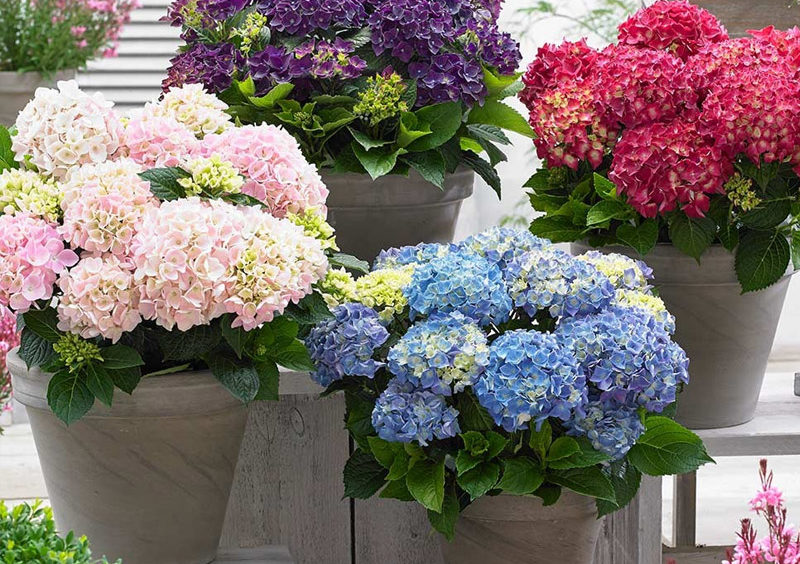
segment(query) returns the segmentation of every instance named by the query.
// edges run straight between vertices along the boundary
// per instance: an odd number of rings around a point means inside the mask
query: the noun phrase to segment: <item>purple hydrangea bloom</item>
[[[363,26],[366,20],[365,0],[262,0],[261,5],[261,11],[269,18],[271,27],[275,30],[294,35],[306,35],[316,30],[326,30],[335,25],[338,29],[345,28],[359,28]]]
[[[419,107],[442,102],[455,101],[462,101],[468,105],[482,104],[487,92],[481,65],[473,60],[468,60],[458,53],[445,53],[431,57],[430,62],[414,62],[409,65],[409,75],[418,81],[418,94],[417,103]]]
[[[248,63],[250,74],[259,87],[259,91],[267,89],[277,83],[289,82],[293,79],[304,76],[310,70],[310,62],[306,59],[296,57],[293,53],[287,52],[285,48],[268,45],[262,50],[250,56]]]
[[[464,49],[468,55],[479,58],[489,65],[494,67],[502,74],[509,75],[515,73],[522,59],[519,43],[512,38],[510,34],[499,31],[496,23],[480,19],[470,19],[461,36],[465,43]]]
[[[309,74],[315,79],[327,79],[335,77],[350,79],[359,77],[367,67],[366,61],[352,54],[355,50],[354,45],[350,42],[338,38],[332,43],[325,41],[309,41],[295,50],[294,54],[296,58],[304,62],[308,69]]]
[[[187,83],[203,83],[211,93],[218,93],[224,91],[231,85],[236,67],[240,62],[241,56],[233,45],[225,43],[216,45],[210,45],[202,43],[196,43],[191,45],[189,49],[179,54],[170,61],[171,65],[167,72],[167,78],[161,83],[165,92],[174,87],[179,87]]]
[[[606,454],[614,461],[622,459],[645,431],[645,426],[637,409],[628,407],[612,407],[599,402],[590,402],[586,407],[585,416],[578,416],[567,422],[568,434],[575,436],[585,436],[590,440],[595,450]]]
[[[490,362],[484,373],[472,387],[481,405],[485,407],[496,423],[510,432],[529,428],[530,421],[538,427],[547,418],[554,417],[564,421],[570,420],[576,412],[582,415],[582,407],[586,401],[586,381],[570,351],[561,345],[555,336],[535,331],[516,330],[505,333],[494,341],[490,348]]]
[[[379,437],[387,441],[408,443],[415,441],[425,447],[432,439],[443,439],[455,437],[460,431],[457,418],[459,414],[455,408],[448,406],[444,398],[430,391],[415,389],[412,385],[392,380],[376,402],[372,415],[372,424]]]
[[[390,334],[380,322],[378,315],[374,310],[361,304],[348,303],[335,308],[332,313],[333,317],[315,326],[306,338],[305,342],[315,367],[310,377],[324,387],[347,376],[360,376],[371,378],[385,364],[372,358],[376,350],[388,340]]]
[[[415,54],[424,57],[429,57],[439,53],[444,46],[455,39],[456,29],[453,17],[447,5],[440,0],[379,0],[376,4],[375,10],[367,21],[372,29],[372,41],[375,54],[379,55],[388,50],[396,57],[407,64]]]
[[[170,22],[172,26],[180,27],[184,25],[198,25],[203,28],[213,28],[221,21],[231,17],[241,11],[253,1],[251,0],[175,0],[169,8],[167,14],[162,20]]]

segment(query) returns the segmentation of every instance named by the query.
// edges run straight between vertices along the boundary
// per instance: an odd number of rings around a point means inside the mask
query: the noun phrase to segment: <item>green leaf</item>
[[[517,82],[518,76],[517,74],[507,75],[499,75],[491,69],[485,66],[483,67],[484,81],[487,88],[488,96],[496,96],[512,85]]]
[[[148,378],[153,377],[169,375],[187,371],[191,369],[193,363],[185,363],[179,365],[171,366],[157,371],[149,372],[142,377]]]
[[[469,152],[462,153],[462,162],[473,170],[494,190],[499,198],[501,195],[501,180],[495,168],[488,162],[474,154]]]
[[[535,172],[523,186],[525,188],[530,188],[538,192],[546,192],[552,189],[549,181],[551,173],[549,168],[541,168]]]
[[[329,264],[333,267],[338,267],[345,268],[349,270],[361,273],[368,273],[370,269],[369,263],[351,255],[340,253],[334,253],[329,259]]]
[[[258,375],[259,383],[259,389],[254,399],[257,401],[277,401],[279,398],[279,387],[280,373],[277,364],[270,360],[255,360],[254,367]]]
[[[364,133],[348,126],[348,130],[359,145],[364,149],[368,151],[375,148],[383,147],[392,143],[392,140],[374,139]]]
[[[141,372],[141,368],[137,366],[138,367],[132,367],[108,370],[108,373],[114,385],[115,386],[130,396],[138,385],[142,377]],[[183,371],[189,368],[189,366],[185,365],[182,367],[176,367]],[[151,374],[148,376],[153,376],[158,374]]]
[[[397,158],[405,151],[402,149],[393,149],[393,148],[366,150],[360,145],[355,143],[351,146],[356,157],[373,180],[388,174],[394,169],[397,163]]]
[[[470,112],[468,118],[468,124],[486,124],[493,125],[502,129],[515,132],[529,138],[535,138],[533,130],[527,121],[520,113],[504,102],[489,99],[485,101],[483,106],[474,106]]]
[[[548,473],[548,481],[566,488],[580,494],[616,503],[615,493],[612,483],[596,465],[584,468],[576,468],[565,470],[556,470]]]
[[[67,369],[54,374],[48,385],[47,397],[48,403],[52,411],[60,420],[69,425],[80,419],[90,411],[94,402],[94,396],[87,386],[82,375],[78,373],[71,373]]]
[[[356,394],[345,394],[346,410],[346,422],[345,426],[355,441],[363,450],[368,450],[369,446],[367,438],[375,433],[371,423],[371,417],[374,406],[374,399],[370,400],[362,397]]]
[[[26,327],[21,332],[19,355],[26,364],[28,368],[35,367],[41,367],[50,361],[55,355],[51,342],[45,339]]]
[[[6,169],[15,169],[19,166],[15,159],[15,155],[12,149],[12,139],[9,131],[5,126],[0,126],[0,172]]]
[[[248,333],[241,327],[233,328],[232,323],[234,319],[233,315],[228,314],[222,317],[221,322],[221,332],[224,339],[235,353],[240,360],[249,337]]]
[[[432,134],[429,124],[420,124],[416,114],[409,112],[404,112],[401,116],[399,127],[397,142],[399,147],[406,148],[412,143],[418,139],[428,136]]]
[[[259,374],[254,366],[240,363],[233,359],[220,354],[214,353],[205,358],[214,376],[238,399],[245,403],[253,401],[259,392],[260,384]]]
[[[774,228],[782,224],[791,214],[791,202],[787,199],[785,190],[781,190],[771,198],[766,199],[759,204],[755,209],[739,215],[740,221],[746,226],[755,229],[767,229]]]
[[[785,275],[791,259],[791,249],[785,235],[778,231],[749,231],[742,238],[736,251],[735,268],[743,293],[761,290],[770,286],[777,282]]]
[[[556,439],[552,444],[547,455],[547,461],[552,462],[550,461],[562,460],[579,453],[581,449],[577,441],[571,437],[562,436]]]
[[[332,317],[330,310],[325,302],[323,297],[317,292],[308,295],[297,304],[290,304],[285,313],[285,316],[295,321],[301,325],[314,325]]]
[[[103,367],[108,370],[116,370],[143,366],[145,364],[139,353],[133,348],[121,344],[117,344],[106,348],[101,349],[101,355],[103,359]]]
[[[415,140],[407,146],[408,151],[413,152],[427,151],[439,147],[455,136],[462,123],[462,108],[459,102],[445,102],[421,108],[414,113],[418,121],[418,126],[421,131],[426,131],[430,129],[431,133]]]
[[[235,193],[233,194],[228,194],[224,195],[223,200],[237,205],[242,205],[267,209],[269,207],[262,201],[243,193]]]
[[[360,449],[356,449],[347,462],[344,469],[345,496],[357,499],[369,499],[384,486],[387,472],[370,453]]]
[[[164,361],[173,361],[180,362],[193,361],[208,353],[218,345],[221,339],[221,332],[210,325],[198,325],[184,332],[176,330],[170,331],[159,331],[155,336],[164,356]]]
[[[490,460],[496,457],[505,449],[509,442],[509,440],[498,433],[490,430],[486,435],[489,442],[489,447],[486,453],[486,459]]]
[[[544,484],[532,494],[541,498],[545,507],[553,505],[559,500],[563,489],[559,486],[551,484]]]
[[[393,448],[392,444],[376,436],[367,438],[370,450],[377,461],[387,470],[391,468],[395,458],[395,448]]]
[[[584,437],[580,437],[575,440],[581,450],[563,459],[549,461],[548,466],[553,469],[565,469],[589,467],[608,461],[609,457],[605,454],[594,449],[591,442]]]
[[[545,216],[533,220],[530,226],[530,231],[535,235],[543,238],[548,239],[554,243],[571,242],[579,240],[583,237],[583,229],[575,225],[570,218],[563,216]]]
[[[404,480],[397,480],[388,482],[379,495],[380,498],[389,499],[395,499],[406,502],[414,501],[413,497],[409,491]]]
[[[619,201],[616,185],[606,177],[595,172],[593,175],[593,183],[595,191],[598,195],[605,200],[614,201]]]
[[[458,409],[460,416],[460,420],[462,429],[467,430],[487,431],[494,428],[494,422],[491,416],[488,412],[478,401],[472,392],[466,390],[457,395]]]
[[[309,353],[305,345],[302,341],[295,339],[293,342],[286,346],[281,347],[277,350],[271,353],[272,358],[277,362],[277,364],[291,370],[302,372],[313,370],[314,366]]]
[[[592,226],[602,224],[613,219],[627,219],[633,215],[631,208],[624,202],[617,200],[604,200],[592,206],[587,215],[587,225]]]
[[[791,237],[791,251],[793,266],[794,270],[800,270],[800,230],[793,230]]]
[[[715,198],[711,203],[708,215],[715,223],[718,229],[717,237],[725,248],[730,251],[733,251],[739,243],[739,237],[737,225],[732,216],[732,204],[725,198]]]
[[[142,179],[149,182],[151,191],[159,200],[166,201],[174,200],[186,197],[186,190],[178,181],[179,179],[192,177],[188,172],[178,167],[170,167],[168,168],[157,168],[148,170],[139,174]]]
[[[544,481],[544,476],[538,465],[531,459],[527,457],[522,456],[508,459],[503,461],[503,475],[496,487],[514,495],[524,495],[531,494],[541,486]]]
[[[35,333],[40,337],[52,343],[56,343],[60,339],[62,335],[61,331],[57,328],[58,320],[57,313],[55,309],[49,307],[43,310],[30,310],[23,314],[24,322],[26,328]]]
[[[615,503],[607,500],[597,499],[596,503],[598,511],[598,517],[612,513],[628,505],[635,496],[639,489],[642,475],[638,469],[624,460],[621,462],[612,464],[610,468],[609,478],[614,489],[615,495]]]
[[[482,433],[475,431],[469,431],[461,434],[460,436],[464,444],[464,448],[471,456],[481,456],[488,452],[489,446],[489,441]]]
[[[456,464],[457,474],[460,475],[471,470],[483,462],[483,457],[471,454],[465,450],[460,450],[456,457]]]
[[[530,429],[529,446],[539,457],[543,461],[545,460],[546,454],[552,443],[552,428],[548,420],[545,420],[538,431],[534,428]]]
[[[637,443],[629,450],[628,459],[641,473],[656,476],[673,475],[696,471],[701,465],[714,461],[707,453],[701,439],[695,434],[674,421],[665,417],[651,416],[646,419],[646,432],[639,437]]]
[[[455,526],[458,520],[460,509],[459,503],[454,484],[450,483],[446,488],[441,511],[436,511],[428,510],[428,517],[431,524],[434,529],[445,536],[446,539],[451,540],[455,537]]]
[[[93,363],[89,363],[86,367],[86,384],[91,393],[99,400],[103,403],[108,406],[112,405],[114,389],[114,382],[106,369],[101,365],[97,365]]]
[[[506,145],[512,144],[510,140],[503,131],[499,127],[487,124],[468,124],[466,128],[474,138],[486,141]]]
[[[288,83],[281,83],[274,86],[265,96],[257,97],[249,96],[248,99],[252,104],[260,108],[270,109],[275,107],[278,101],[286,99],[293,90],[295,85]]]
[[[699,262],[700,257],[711,244],[714,240],[716,236],[716,225],[713,220],[707,217],[703,218],[691,218],[679,212],[670,223],[670,238],[674,246],[684,253],[694,258]]]
[[[617,238],[637,251],[640,255],[645,256],[655,247],[658,239],[658,224],[655,220],[649,219],[636,226],[626,223],[619,226],[616,232]]]
[[[472,500],[478,499],[494,488],[497,484],[500,476],[500,465],[495,462],[483,462],[475,467],[458,476],[457,480],[460,487],[469,494]]]
[[[238,89],[241,94],[248,98],[255,95],[256,89],[255,83],[252,77],[248,75],[246,79],[242,81],[234,81],[234,83]]]
[[[437,461],[426,459],[417,461],[409,470],[405,480],[409,491],[418,502],[428,509],[437,512],[441,512],[444,496],[445,474],[444,458]]]
[[[438,151],[424,151],[426,152],[412,153],[402,156],[401,161],[409,165],[418,172],[426,180],[438,188],[443,189],[444,185],[446,166],[443,156]]]

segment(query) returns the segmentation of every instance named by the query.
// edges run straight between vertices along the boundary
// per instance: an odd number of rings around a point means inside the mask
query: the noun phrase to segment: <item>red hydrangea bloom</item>
[[[683,72],[683,64],[680,59],[668,53],[632,47],[611,45],[603,51],[597,62],[596,80],[598,101],[608,114],[607,119],[619,122],[626,127],[632,127],[649,122],[670,119],[696,104],[696,95],[689,85]]]
[[[800,30],[796,26],[786,31],[774,29],[774,26],[769,26],[759,30],[751,30],[747,32],[759,42],[766,43],[776,48],[778,53],[795,71],[800,70]]]
[[[578,42],[564,42],[558,46],[546,44],[539,49],[536,59],[529,66],[523,78],[524,88],[520,94],[520,99],[529,109],[533,109],[536,99],[546,91],[551,89],[566,81],[586,79],[593,72],[595,62],[599,56],[598,52],[587,45],[585,39]]]
[[[691,4],[686,0],[660,0],[648,7],[637,12],[619,27],[619,44],[624,45],[669,51],[684,60],[693,55],[707,45],[721,42],[728,39],[727,31],[715,17],[708,11]]]
[[[530,122],[537,136],[535,143],[539,157],[546,160],[550,167],[564,166],[577,169],[581,161],[588,161],[595,169],[600,165],[606,152],[611,149],[619,133],[613,124],[605,121],[602,113],[598,112],[592,83],[573,81],[564,82],[558,87],[547,91],[538,98],[536,104],[531,108]]]
[[[651,123],[637,128],[626,130],[615,149],[609,177],[636,211],[648,219],[680,207],[689,217],[703,217],[708,210],[710,202],[709,195],[724,193],[724,184],[733,172],[731,160],[723,156],[721,149],[699,133],[696,126],[696,116],[683,116],[667,123]]]

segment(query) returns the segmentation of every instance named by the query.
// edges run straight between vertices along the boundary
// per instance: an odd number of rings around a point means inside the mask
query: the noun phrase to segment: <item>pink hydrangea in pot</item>
[[[520,96],[530,111],[530,123],[538,137],[533,141],[544,166],[529,180],[532,206],[545,214],[531,222],[532,233],[560,242],[572,242],[579,253],[596,246],[645,258],[654,270],[662,297],[678,320],[676,338],[692,358],[692,383],[679,403],[678,418],[693,429],[737,425],[752,419],[790,275],[800,264],[800,85],[800,30],[780,31],[770,27],[733,40],[713,14],[684,0],[659,0],[619,25],[619,42],[602,50],[592,49],[583,41],[543,46],[523,77],[525,87]]]
[[[326,223],[326,190],[316,169],[305,160],[295,139],[276,125],[234,127],[223,102],[197,85],[187,85],[123,119],[101,95],[88,96],[73,82],[61,82],[56,90],[40,89],[18,118],[14,135],[0,128],[0,305],[20,317],[21,347],[8,356],[16,397],[27,406],[50,495],[60,527],[89,533],[99,551],[142,563],[208,562],[214,559],[250,401],[278,399],[279,366],[291,370],[310,370],[312,360],[299,336],[313,324],[331,315],[318,288],[331,265],[365,270],[367,265],[337,252],[333,229]],[[199,522],[178,518],[188,513],[206,516]]]

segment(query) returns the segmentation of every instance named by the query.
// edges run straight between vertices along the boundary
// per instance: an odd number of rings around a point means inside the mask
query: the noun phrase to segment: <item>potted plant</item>
[[[187,43],[172,63],[164,90],[187,82],[202,82],[231,105],[230,112],[243,123],[271,123],[284,126],[298,140],[308,159],[319,167],[331,192],[328,205],[341,248],[370,261],[384,248],[419,242],[451,242],[462,199],[471,196],[474,170],[499,194],[500,180],[494,167],[506,158],[498,146],[510,143],[504,129],[530,136],[532,132],[522,116],[502,101],[520,90],[516,71],[521,57],[517,42],[496,27],[501,2],[448,0],[352,0],[262,3],[251,0],[221,4],[202,4],[177,0],[166,18],[180,28]]]
[[[89,61],[99,56],[108,57],[115,56],[118,39],[123,27],[130,19],[131,11],[139,6],[139,0],[4,0],[0,5],[0,102],[0,124],[13,125],[18,113],[29,101],[38,87],[53,85],[57,79],[69,78]]]
[[[30,564],[109,564],[105,557],[101,559],[93,558],[86,536],[77,537],[72,531],[61,537],[57,532],[51,508],[45,507],[38,501],[31,505],[24,503],[10,508],[0,500],[0,561],[11,564],[21,563]]]
[[[346,425],[357,447],[344,468],[345,494],[355,498],[379,497],[420,502],[427,510],[432,526],[452,542],[443,544],[446,562],[463,564],[512,562],[582,564],[591,561],[601,522],[597,518],[627,505],[637,492],[642,474],[666,475],[692,471],[710,460],[699,438],[669,418],[679,386],[686,383],[688,359],[671,337],[674,320],[647,285],[648,268],[628,257],[595,253],[576,258],[525,231],[497,228],[450,246],[430,244],[382,252],[372,272],[352,282],[345,274],[323,288],[334,308],[332,317],[313,327],[305,339],[316,367],[311,376],[330,393],[343,390],[347,399]]]
[[[582,42],[543,47],[524,78],[526,86],[521,96],[530,109],[537,150],[545,165],[529,181],[531,205],[545,214],[531,223],[532,232],[559,242],[573,242],[576,253],[595,247],[646,257],[655,274],[655,286],[677,320],[676,338],[692,359],[693,384],[679,403],[677,419],[692,428],[725,427],[752,419],[793,266],[800,265],[800,180],[797,173],[800,112],[796,57],[800,37],[795,31],[783,32],[768,28],[741,39],[730,39],[714,16],[681,0],[661,1],[638,12],[620,26],[620,42],[598,52]]]
[[[196,84],[177,89],[124,120],[101,95],[83,94],[74,82],[60,82],[58,90],[40,89],[18,118],[14,137],[0,129],[0,197],[5,203],[0,220],[0,303],[16,312],[22,332],[19,352],[8,356],[16,398],[27,407],[50,498],[60,527],[86,532],[102,552],[119,556],[134,564],[207,564],[216,553],[250,401],[277,399],[279,366],[300,370],[311,368],[308,352],[297,337],[300,327],[330,315],[315,286],[331,264],[344,264],[324,216],[326,189],[290,134],[272,125],[234,127],[223,103]]]

